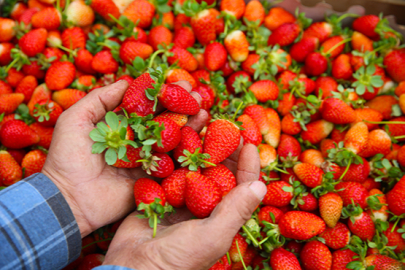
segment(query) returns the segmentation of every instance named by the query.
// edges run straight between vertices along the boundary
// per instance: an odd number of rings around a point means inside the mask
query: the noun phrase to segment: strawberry
[[[298,42],[293,44],[290,50],[290,52],[291,58],[298,62],[304,62],[306,57],[317,49],[319,42],[318,38],[314,37],[308,37],[302,39]]]
[[[122,107],[129,113],[135,113],[139,116],[146,116],[149,114],[153,114],[153,109],[154,101],[147,98],[146,93],[145,95],[145,90],[153,87],[154,80],[151,78],[149,73],[145,73],[140,76],[134,80],[125,93],[122,104]]]
[[[169,71],[168,71],[166,75],[167,76],[165,82],[168,84],[173,83],[184,80],[189,82],[193,88],[197,86],[197,82],[196,81],[191,75],[189,72],[183,69],[173,69]]]
[[[11,43],[0,43],[0,64],[1,66],[5,66],[9,64],[10,63],[12,59],[11,54],[11,49],[15,48],[13,47],[15,46]]]
[[[25,148],[26,147],[38,143],[40,139],[39,135],[29,128],[29,126],[20,120],[10,120],[3,124],[0,131],[0,142],[6,147],[17,149]]]
[[[7,186],[11,185],[17,182],[22,179],[22,170],[20,166],[8,152],[4,150],[0,150],[0,183]]]
[[[189,47],[192,47],[195,43],[195,37],[194,33],[190,27],[186,26],[182,27],[175,31],[175,34],[173,40],[174,46],[177,47],[181,48],[186,49]]]
[[[354,122],[356,117],[355,112],[352,108],[343,101],[339,99],[335,98],[328,98],[322,102],[321,113],[322,111],[322,118],[327,121],[331,122],[334,124],[348,124]]]
[[[276,100],[278,97],[279,93],[279,89],[277,85],[277,84],[270,80],[261,80],[254,82],[249,88],[249,89],[255,96],[258,101],[264,103],[271,100]]]
[[[127,8],[123,11],[122,15],[127,17],[129,19],[134,23],[136,23],[139,28],[145,29],[149,27],[151,25],[153,18],[156,9],[154,5],[148,1],[144,0],[135,0],[130,3]],[[119,13],[118,13],[116,18],[118,18],[119,17]]]
[[[297,38],[301,31],[301,30],[300,26],[296,23],[286,23],[281,25],[273,31],[269,37],[268,41],[268,45],[275,45],[277,44],[281,46],[287,46],[293,43],[296,38]]]
[[[357,254],[349,249],[344,249],[346,250],[337,250],[332,253],[332,270],[346,270],[349,268],[346,268],[347,264],[353,261],[359,260],[354,258],[355,256],[359,256]]]
[[[156,152],[151,156],[142,164],[143,166],[143,170],[144,170],[153,177],[161,178],[165,178],[172,174],[174,170],[174,165],[173,161],[171,157],[165,153],[160,153]]]
[[[5,81],[7,81],[9,85],[13,88],[16,88],[17,86],[25,76],[21,71],[18,71],[14,68],[10,68],[8,72],[8,76],[6,77]]]
[[[233,73],[227,78],[227,79],[226,83],[228,92],[233,93],[235,92],[235,88],[234,86],[237,79],[239,80],[243,79],[247,78],[245,79],[249,82],[253,82],[252,81],[251,77],[248,72],[244,71],[237,71]],[[243,62],[242,65],[243,67]]]
[[[43,28],[39,28],[39,29],[32,30],[30,31],[22,37],[21,38],[18,43],[23,53],[27,55],[29,57],[33,57],[42,52],[45,48],[47,36],[47,30]]]
[[[404,264],[401,262],[387,256],[379,254],[373,254],[371,255],[366,257],[364,261],[365,267],[374,266],[373,270],[383,270],[387,269],[392,270],[399,270],[404,269]]]
[[[57,62],[53,63],[47,71],[45,77],[45,82],[48,88],[52,90],[60,90],[65,88],[69,86],[73,81],[75,77],[75,67],[71,62],[65,61],[67,62]]]
[[[149,33],[148,40],[148,42],[152,47],[155,51],[158,50],[158,45],[165,47],[171,44],[173,39],[173,35],[170,31],[170,30],[165,27],[161,25],[152,28]]]
[[[303,184],[311,188],[317,187],[318,186],[322,184],[323,178],[323,171],[314,165],[313,164],[303,163],[298,163],[300,164],[296,164],[293,168],[294,172],[298,177]]]
[[[227,52],[225,48],[221,43],[217,42],[213,42],[206,46],[204,53],[204,63],[206,68],[210,71],[216,71],[220,69],[225,63],[227,59]]]
[[[186,126],[181,129],[181,139],[179,143],[175,149],[174,148],[173,156],[176,161],[179,161],[180,156],[181,157],[187,157],[187,156],[184,151],[188,151],[188,155],[196,153],[202,153],[202,145],[201,141],[197,132],[196,132],[191,128]]]
[[[258,215],[258,220],[260,225],[263,225],[263,221],[269,222],[270,223],[278,224],[279,221],[281,217],[284,213],[279,209],[275,207],[271,206],[263,206],[265,207],[261,207],[259,212]],[[274,216],[274,220],[272,220],[272,216]]]
[[[353,199],[355,204],[358,204],[363,209],[367,207],[367,203],[366,200],[369,195],[368,191],[367,190],[364,186],[359,183],[355,182],[343,182],[336,185],[335,188],[337,190],[337,194],[342,198],[343,202],[343,206],[347,206],[351,204]]]
[[[244,1],[242,0],[225,0],[220,2],[220,10],[225,13],[233,16],[237,19],[240,19],[243,15],[244,14],[246,5]]]
[[[225,41],[224,39],[224,44],[229,54],[234,61],[238,62],[242,62],[246,60],[249,54],[249,43],[247,39],[245,34],[242,31],[238,30],[234,30],[226,36]]]
[[[398,102],[396,98],[392,96],[388,95],[380,95],[367,102],[366,105],[370,108],[378,111],[382,114],[383,118],[383,119],[388,120],[392,118],[392,106],[398,104]]]
[[[388,241],[389,242],[385,245],[392,247],[397,247],[392,251],[397,252],[401,252],[405,250],[405,239],[402,238],[402,234],[399,232],[403,230],[403,229],[396,227],[395,229],[393,223],[389,223],[389,225],[386,231],[383,232],[383,234],[387,237]]]
[[[34,113],[33,115],[37,122],[39,122],[42,126],[51,127],[55,126],[56,122],[63,111],[62,107],[58,104],[54,102],[50,102],[45,100],[41,101],[35,105],[35,108],[33,112]]]
[[[327,70],[328,62],[325,56],[318,52],[311,52],[313,53],[309,53],[305,59],[305,70],[307,74],[307,75],[314,76],[318,76],[326,72]]]
[[[216,38],[216,19],[214,14],[208,10],[204,9],[196,13],[187,13],[186,10],[186,15],[191,17],[191,25],[194,33],[197,39],[202,45],[206,45],[215,40]]]
[[[300,254],[301,261],[304,268],[308,270],[318,270],[316,269],[326,270],[331,269],[332,263],[332,255],[327,246],[319,241],[313,241],[306,243]]]
[[[359,109],[355,109],[356,119],[354,122],[355,123],[365,121],[363,120],[375,122],[379,122],[383,120],[383,115],[377,110],[370,108],[357,108]],[[374,124],[366,122],[365,123],[370,131],[374,129],[378,128],[378,124]]]
[[[297,206],[299,210],[309,212],[313,212],[317,210],[318,208],[318,201],[316,197],[310,193],[306,193],[308,194],[302,195],[300,196],[298,200]]]
[[[285,166],[292,167],[298,160],[299,155],[300,157],[301,152],[301,148],[300,144],[297,139],[296,139],[292,136],[286,134],[282,134],[280,138],[280,143],[277,149],[277,153],[280,158],[281,161],[283,161]]]
[[[260,55],[252,53],[251,54],[250,53],[244,62],[243,61],[241,66],[243,70],[243,71],[248,72],[246,73],[250,75],[254,75],[254,74],[256,70],[254,67],[254,65],[258,63],[260,59]],[[239,72],[241,72],[240,70]]]
[[[95,17],[93,9],[90,6],[86,5],[84,0],[79,0],[77,1],[71,2],[65,11],[67,17],[67,21],[72,24],[79,27],[86,27],[92,25],[94,21]]]
[[[16,23],[14,20],[7,18],[2,18],[4,17],[0,18],[0,42],[7,42],[11,40],[15,35],[16,33],[14,29],[16,25]]]
[[[375,234],[375,225],[373,221],[368,213],[363,211],[359,206],[352,204],[343,209],[342,214],[344,218],[350,218],[348,222],[348,226],[351,232],[362,240],[364,241],[368,240],[372,240]]]
[[[197,61],[192,54],[185,49],[183,48],[178,47],[174,47],[169,51],[174,55],[167,58],[168,61],[171,66],[175,63],[181,68],[191,72],[196,70],[198,66],[198,62]]]
[[[405,49],[401,49],[399,50],[394,50],[388,53],[384,58],[384,65],[386,66],[386,70],[387,72],[390,76],[392,78],[397,82],[405,81],[405,72],[401,67],[401,62],[402,64],[405,58]]]
[[[63,110],[67,110],[69,108],[77,102],[86,95],[86,93],[79,90],[73,89],[64,89],[59,91],[55,91],[52,95],[52,100],[59,104],[62,108]]]
[[[145,60],[153,53],[153,48],[149,45],[144,43],[132,41],[125,41],[120,48],[119,53],[120,53],[120,57],[125,64],[132,64],[136,57],[139,57]]]
[[[85,48],[86,46],[86,36],[84,32],[81,28],[77,27],[71,27],[73,28],[68,28],[63,31],[61,37],[62,41],[62,45],[67,48],[72,50],[80,48]]]
[[[332,74],[334,78],[340,80],[338,79],[348,80],[352,78],[353,72],[350,62],[350,56],[346,54],[340,54],[332,63]]]
[[[299,122],[294,121],[295,117],[290,113],[286,114],[281,121],[281,132],[290,135],[295,135],[299,134],[302,130],[301,126]]]
[[[344,147],[355,154],[357,154],[364,150],[366,148],[369,135],[368,129],[365,123],[363,122],[358,122],[351,127],[345,136],[344,141]]]
[[[162,181],[161,185],[163,189],[168,203],[174,207],[179,208],[186,206],[185,200],[186,180],[186,175],[191,171],[186,168],[180,168],[173,171],[173,173]]]
[[[365,157],[370,157],[374,156],[379,153],[385,155],[389,154],[391,150],[392,142],[390,137],[384,130],[380,129],[375,129],[377,130],[372,130],[369,134],[367,144],[365,148],[362,152],[359,153],[360,156]]]
[[[344,43],[344,37],[340,36],[334,36],[329,38],[322,43],[320,47],[322,48],[321,51],[323,53],[328,53],[331,58],[334,58],[341,54],[343,51],[345,46]],[[333,50],[330,49],[334,48],[333,49]]]
[[[399,216],[405,213],[405,201],[403,196],[404,192],[405,182],[405,178],[403,177],[394,187],[393,189],[386,194],[386,198],[389,210],[394,214],[394,215]]]
[[[25,177],[31,176],[33,174],[41,172],[43,166],[45,162],[47,156],[43,151],[39,150],[33,150],[27,153],[22,161],[21,167],[23,168],[25,173]]]
[[[257,146],[261,143],[262,139],[262,137],[259,128],[250,116],[244,114],[240,116],[239,116],[237,120],[238,122],[242,122],[241,128],[242,126],[243,130],[241,130],[241,135],[244,141],[244,144],[250,143],[255,145]]]
[[[296,19],[292,14],[281,7],[272,7],[267,15],[264,20],[264,24],[268,29],[272,31],[276,29],[280,26],[286,23],[293,23],[297,20]]]
[[[215,182],[220,189],[224,197],[227,193],[231,192],[229,191],[235,187],[236,187],[236,179],[232,172],[224,165],[222,164],[218,164],[217,166],[203,169],[202,171],[202,175],[210,179]]]
[[[373,41],[361,33],[354,31],[352,35],[351,45],[353,49],[354,50],[362,52],[373,51]]]
[[[281,207],[289,205],[291,200],[293,197],[292,187],[290,184],[283,181],[271,181],[267,186],[267,192],[263,200],[263,204],[267,206]]]
[[[318,38],[319,42],[322,43],[329,37],[332,35],[333,30],[333,26],[327,22],[323,21],[324,22],[316,22],[312,24],[304,31],[303,38],[310,37],[314,37]]]
[[[205,137],[203,147],[203,153],[211,155],[207,161],[214,164],[218,164],[227,158],[236,150],[239,145],[241,136],[239,127],[231,121],[225,118],[221,119],[217,119],[208,126]]]
[[[248,244],[244,238],[238,233],[237,233],[233,239],[231,246],[229,250],[229,256],[231,260],[233,263],[240,262],[243,257],[244,257],[248,248]],[[238,250],[239,248],[239,252]]]
[[[27,105],[31,116],[32,114],[33,116],[33,111],[35,107],[35,104],[42,100],[50,100],[51,98],[51,91],[47,88],[46,84],[42,84],[38,86],[37,86],[34,91],[30,100]]]
[[[299,262],[297,258],[293,253],[288,251],[283,248],[280,247],[273,250],[270,255],[270,266],[271,266],[273,270],[301,270],[301,267]]]
[[[59,11],[54,7],[48,7],[44,9],[39,11],[34,14],[33,15],[31,19],[32,26],[35,28],[43,28],[49,31],[58,29],[61,23],[62,17]]]
[[[80,49],[77,53],[77,55],[75,59],[75,65],[79,71],[81,71],[87,74],[94,74],[95,72],[91,65],[93,58],[93,56],[88,50],[84,49]]]
[[[343,201],[341,197],[337,194],[335,193],[328,193],[324,195],[322,195],[319,199],[319,205],[320,213],[322,218],[325,222],[328,227],[333,228],[334,228],[339,220],[341,215],[341,211],[343,207]]]
[[[24,103],[28,103],[31,98],[33,93],[35,89],[38,85],[37,80],[34,76],[28,75],[30,76],[27,76],[20,82],[15,90],[15,93],[20,93],[24,94]]]
[[[265,17],[265,13],[266,13],[262,3],[259,1],[252,1],[248,3],[247,3],[244,14],[243,15],[243,20],[249,22],[250,22],[258,26],[260,26],[263,22]]]
[[[347,245],[349,244],[350,238],[350,232],[347,226],[339,221],[333,228],[326,228],[324,232],[320,234],[320,238],[321,237],[326,240],[325,241],[325,245],[335,250],[343,248]]]
[[[273,167],[277,162],[277,154],[275,148],[267,144],[260,144],[258,145],[258,149],[260,160],[260,165],[262,169],[268,168],[266,169],[272,169]]]
[[[325,230],[325,224],[323,220],[317,216],[313,214],[307,212],[299,211],[289,211],[283,215],[280,219],[278,226],[281,234],[285,237],[290,238],[297,240],[307,240],[321,233]]]
[[[379,37],[378,33],[375,32],[375,28],[376,28],[380,20],[378,16],[369,14],[371,15],[369,15],[361,16],[353,21],[352,27],[354,30],[359,32],[367,36],[372,39],[378,39]]]
[[[97,72],[105,74],[116,73],[119,67],[118,63],[114,58],[111,52],[106,50],[104,50],[97,53],[92,60],[91,65],[92,69],[96,71]]]
[[[263,138],[265,142],[274,147],[275,148],[277,147],[280,141],[281,126],[281,122],[279,116],[275,110],[271,108],[266,108],[265,111],[268,120],[268,124],[272,127],[267,134],[264,134]]]
[[[307,130],[301,132],[301,138],[311,143],[311,144],[315,144],[319,143],[324,139],[332,132],[333,128],[333,124],[325,120],[317,120],[306,125]]]
[[[186,186],[185,199],[187,207],[195,217],[200,218],[204,218],[210,215],[216,206],[221,200],[222,196],[221,190],[215,182],[208,178],[202,175],[197,172],[189,172],[186,176]]]
[[[214,104],[215,95],[214,91],[210,86],[200,83],[200,85],[192,89],[192,92],[196,92],[200,95],[202,99],[201,104],[201,109],[203,109],[209,111]]]
[[[86,3],[88,5],[96,12],[103,17],[103,19],[107,20],[108,21],[113,21],[111,17],[109,16],[111,16],[117,19],[120,17],[120,12],[118,8],[112,0],[87,0]],[[129,19],[130,17],[126,15]]]
[[[17,163],[21,166],[22,161],[27,152],[23,149],[8,149],[7,152],[14,158]]]
[[[20,93],[13,93],[9,94],[6,94],[0,95],[0,114],[4,114],[3,113],[6,115],[13,113],[23,101],[24,99],[24,95]]]
[[[292,108],[295,104],[296,100],[295,96],[290,94],[291,93],[284,93],[279,101],[279,105],[277,108],[277,110],[281,116],[284,116],[292,111]]]
[[[320,76],[322,77],[318,77],[315,81],[315,91],[316,95],[319,95],[320,94],[320,90],[322,90],[322,94],[323,98],[330,97],[332,96],[332,93],[337,91],[338,83],[332,77],[324,76]]]
[[[320,168],[321,166],[325,161],[325,160],[322,155],[322,154],[319,150],[313,149],[307,149],[301,153],[300,158],[299,157],[300,162],[305,163],[311,164],[316,166],[316,167]]]
[[[405,135],[405,125],[403,124],[387,124],[388,128],[388,133],[392,136],[400,136]],[[401,117],[394,118],[389,121],[396,122],[400,122],[405,121],[405,117],[401,116]],[[402,139],[398,139],[398,141],[403,141],[404,139],[400,138]]]
[[[143,164],[137,161],[143,158],[141,156],[142,151],[142,147],[136,148],[132,147],[134,146],[126,145],[126,156],[128,160],[129,161],[125,161],[121,159],[117,159],[117,161],[111,166],[118,168],[137,168],[139,167]]]

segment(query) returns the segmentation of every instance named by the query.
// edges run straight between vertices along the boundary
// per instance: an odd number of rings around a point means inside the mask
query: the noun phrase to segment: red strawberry
[[[307,74],[307,75],[314,76],[318,76],[326,72],[327,68],[328,62],[325,56],[318,52],[313,52],[309,54],[308,54],[306,58],[305,59],[305,70]]]
[[[145,60],[153,53],[153,48],[149,45],[145,43],[138,42],[132,41],[125,41],[120,48],[119,53],[120,53],[120,57],[125,64],[132,64],[136,57],[139,57]]]
[[[35,28],[43,28],[49,31],[58,29],[60,25],[62,20],[62,16],[56,7],[48,7],[44,9],[39,11],[34,14],[33,15],[31,19],[32,26]]]
[[[311,143],[311,144],[315,144],[319,143],[324,139],[332,132],[333,128],[333,124],[325,120],[317,120],[306,125],[307,130],[301,132],[301,138]]]
[[[332,74],[334,78],[340,80],[338,79],[348,80],[352,78],[353,72],[350,62],[350,56],[346,54],[340,54],[332,63]]]
[[[333,228],[335,227],[341,216],[341,212],[343,207],[343,201],[341,197],[337,194],[335,193],[328,193],[324,195],[322,195],[319,199],[319,208],[320,214],[322,218],[325,222],[328,227]]]
[[[230,258],[233,263],[236,263],[241,261],[241,256],[244,257],[248,248],[248,244],[244,238],[238,233],[237,233],[234,238],[232,242],[231,246],[229,250],[229,254]],[[239,247],[239,252],[238,250]]]
[[[173,171],[173,173],[162,181],[161,185],[165,193],[166,198],[168,203],[174,207],[180,208],[185,206],[185,204],[186,176],[190,171],[188,168],[180,168]]]
[[[23,101],[24,99],[24,95],[20,93],[13,93],[9,94],[6,94],[0,95],[0,114],[4,114],[3,113],[6,115],[13,113]]]
[[[216,71],[220,69],[226,63],[227,57],[227,52],[225,48],[221,43],[217,42],[213,42],[206,46],[204,53],[204,59],[205,67],[210,71]]]
[[[275,45],[277,44],[281,46],[287,46],[293,43],[294,41],[298,36],[301,30],[299,25],[296,23],[285,23],[274,30],[269,37],[268,41],[268,45]]]
[[[174,170],[174,165],[173,161],[171,157],[165,153],[159,153],[155,152],[150,158],[150,162],[144,162],[143,165],[143,169],[149,174],[154,177],[163,178],[165,178],[172,174]]]
[[[345,46],[344,43],[344,37],[342,36],[333,36],[324,41],[321,45],[321,52],[327,54],[325,53],[329,53],[330,58],[334,58],[341,54],[343,51]],[[332,47],[334,49],[331,51]]]
[[[159,124],[159,126],[164,126],[164,130],[162,130],[160,134],[161,141],[162,147],[161,145],[160,147],[158,143],[156,143],[152,145],[152,149],[157,152],[164,153],[168,152],[172,150],[177,147],[180,142],[182,135],[179,127],[173,120],[169,119],[158,118],[153,120]]]
[[[185,199],[187,207],[191,212],[194,215],[198,218],[204,218],[210,215],[216,206],[221,200],[222,196],[222,192],[216,183],[210,179],[202,175],[197,172],[189,172],[186,176],[186,186]]]
[[[113,21],[110,15],[116,18],[117,20],[120,16],[120,12],[118,8],[112,0],[87,0],[86,3],[88,5],[96,12],[100,15],[106,20],[109,21]]]
[[[45,78],[45,82],[49,89],[54,90],[59,90],[63,89],[67,87],[73,82],[75,75],[75,66],[70,62],[65,61],[67,62],[57,62],[53,63],[47,71],[46,74]]]
[[[155,13],[155,7],[151,2],[144,0],[137,0],[130,2],[130,3],[126,8],[122,14],[124,16],[125,16],[133,22],[137,24],[137,26],[143,29],[144,29],[148,28],[151,24]],[[120,17],[119,16],[119,12],[118,14],[116,18]]]
[[[212,41],[216,39],[216,19],[213,13],[212,14],[209,10],[205,9],[192,16],[191,21],[191,25],[194,33],[197,39],[202,45],[206,45],[210,43]]]
[[[292,136],[284,134],[282,134],[280,138],[280,143],[277,149],[277,153],[281,160],[282,161],[283,161],[285,165],[288,165],[288,167],[293,167],[294,163],[298,161],[298,157],[300,156],[301,152],[301,148],[300,144],[297,139],[296,139]]]
[[[47,156],[43,151],[39,150],[33,150],[28,153],[27,153],[22,161],[21,167],[25,170],[25,177],[27,177],[33,174],[41,172],[43,166],[45,162]]]
[[[303,266],[307,270],[327,270],[331,269],[332,263],[332,255],[327,246],[319,241],[312,241],[307,243],[306,243],[304,247],[301,252],[300,256]]]
[[[366,190],[364,186],[359,183],[355,182],[343,182],[336,185],[335,188],[337,190],[338,195],[342,198],[344,207],[345,206],[347,206],[351,204],[353,199],[355,204],[359,204],[361,208],[365,209],[367,207],[367,203],[366,200],[369,195],[368,191]]]
[[[203,147],[203,153],[211,155],[207,161],[211,163],[217,164],[221,162],[227,158],[236,150],[239,145],[241,136],[239,127],[231,121],[224,119],[217,119],[208,126],[205,137]]]
[[[29,126],[20,120],[10,120],[3,124],[0,131],[0,142],[6,147],[17,149],[25,148],[26,147],[38,143],[40,139],[39,135],[29,128]]]
[[[289,211],[282,216],[279,222],[279,226],[280,232],[284,237],[291,238],[297,240],[307,240],[321,233],[325,230],[325,224],[323,220],[317,216],[313,214],[307,212],[299,211]]]
[[[86,35],[81,27],[72,27],[72,28],[68,28],[63,31],[61,37],[63,46],[72,50],[80,48],[85,48],[86,46]]]
[[[380,129],[375,129],[377,130],[372,130],[369,134],[366,148],[361,152],[359,154],[360,156],[365,157],[370,157],[374,156],[379,153],[386,155],[390,153],[392,144],[391,138],[389,136],[384,130]]]
[[[292,23],[296,21],[296,19],[293,14],[292,14],[281,7],[272,7],[269,12],[267,16],[265,17],[264,24],[268,29],[272,31],[279,27],[280,26],[286,23]]]
[[[190,27],[184,26],[183,28],[183,25],[180,29],[175,31],[175,34],[173,40],[174,46],[186,49],[193,46],[195,42],[195,37],[194,33]]]
[[[322,77],[318,77],[315,81],[315,83],[316,87],[315,92],[318,96],[320,92],[321,89],[322,91],[322,97],[324,98],[332,96],[332,93],[336,91],[337,91],[338,84],[332,77],[324,76]]]
[[[313,52],[318,48],[319,42],[318,38],[314,37],[309,37],[301,39],[299,42],[293,44],[290,50],[290,52],[291,58],[298,62],[304,62],[307,55]]]
[[[84,49],[80,49],[77,53],[77,55],[75,59],[75,64],[78,70],[83,72],[87,74],[94,74],[95,72],[91,65],[93,58],[93,56],[88,50]]]
[[[197,86],[197,82],[195,80],[188,71],[187,71],[183,69],[174,69],[167,72],[166,83],[168,84],[177,82],[183,80],[187,81],[192,85],[190,86],[195,87]]]
[[[34,76],[28,75],[30,76],[27,76],[20,82],[15,90],[15,93],[20,93],[24,94],[24,103],[28,103],[30,100],[35,89],[38,85],[37,80]]]
[[[375,234],[375,225],[370,216],[367,212],[363,212],[361,211],[357,212],[355,209],[353,213],[349,213],[350,218],[348,222],[348,226],[351,232],[362,240],[364,241],[368,240],[372,240]],[[355,208],[362,210],[360,208],[356,207]]]
[[[58,104],[54,102],[51,101],[51,102],[44,100],[36,104],[33,112],[34,117],[42,126],[51,127],[55,126],[56,122],[63,111],[62,107]]]
[[[13,47],[15,46],[11,43],[6,43],[6,42],[4,43],[0,43],[0,64],[1,66],[5,66],[9,64],[10,63],[12,59],[11,54],[11,49],[15,48]]]
[[[158,183],[150,179],[146,178],[140,178],[135,182],[134,189],[135,202],[138,207],[141,203],[148,204],[153,203],[156,197],[157,198],[161,200],[159,203],[164,206],[166,202],[166,200],[163,189]]]
[[[357,259],[352,258],[359,255],[349,249],[344,249],[346,250],[338,250],[333,252],[332,257],[332,270],[348,270],[348,268],[346,268],[347,264],[353,261],[359,260]]]
[[[378,16],[369,14],[371,15],[368,15],[362,16],[353,21],[352,28],[356,31],[360,32],[370,38],[375,39],[379,38],[379,34],[375,32],[375,28],[376,28],[380,20]]]
[[[241,130],[241,136],[243,137],[244,143],[245,144],[249,143],[253,144],[257,146],[261,143],[262,139],[262,136],[258,127],[251,117],[245,114],[242,115],[237,118],[237,121],[242,122],[242,126],[243,130]]]
[[[273,250],[270,255],[270,266],[271,266],[273,270],[300,270],[301,268],[300,264],[296,256],[292,253],[280,247]]]
[[[389,210],[395,215],[399,216],[405,213],[405,204],[404,195],[403,197],[405,190],[405,177],[403,177],[394,187],[393,189],[386,194],[386,198],[388,205]]]
[[[263,200],[263,204],[267,206],[270,206],[281,207],[289,205],[291,200],[293,197],[293,189],[291,185],[290,184],[283,181],[271,181],[267,186],[267,192]]]
[[[126,155],[129,162],[125,161],[121,159],[117,159],[117,161],[111,166],[118,168],[137,168],[143,165],[141,164],[143,163],[137,162],[137,161],[143,158],[141,157],[142,149],[141,147],[137,148],[135,148],[129,145],[127,145],[126,148],[127,150]]]
[[[317,187],[318,186],[322,184],[324,174],[322,170],[314,165],[306,163],[299,163],[294,166],[294,172],[298,177],[303,184],[311,188]]]
[[[231,191],[230,190],[236,187],[236,179],[232,172],[224,165],[222,164],[218,164],[217,166],[208,168],[202,170],[202,175],[203,175],[209,178],[215,182],[216,182],[217,186],[221,189],[223,196],[224,196]]]
[[[271,100],[276,100],[278,97],[279,93],[279,89],[278,87],[273,81],[269,80],[261,80],[254,82],[249,88],[249,89],[255,96],[258,101],[264,103]]]
[[[318,38],[320,43],[322,43],[331,35],[332,35],[333,30],[333,26],[327,22],[323,21],[324,22],[316,22],[310,25],[304,32],[303,38],[310,37],[314,37]]]
[[[281,121],[281,132],[290,135],[295,135],[299,134],[302,130],[300,123],[294,121],[295,117],[290,113],[286,115],[285,115]]]
[[[8,186],[13,184],[21,180],[22,176],[22,170],[20,166],[15,160],[7,151],[1,150],[0,151],[0,184]]]
[[[67,110],[69,108],[85,96],[86,96],[86,93],[82,91],[74,89],[64,89],[59,91],[55,91],[52,95],[52,100],[59,104],[63,109],[63,110]]]
[[[10,153],[10,154],[21,167],[21,165],[22,161],[27,152],[23,149],[8,149],[7,152]]]
[[[362,163],[358,164],[351,164],[346,173],[342,178],[342,181],[347,182],[357,182],[362,183],[366,180],[370,173],[370,166],[368,161],[363,158],[362,159]],[[345,171],[347,167],[343,167],[342,166],[341,171]]]
[[[258,216],[259,224],[263,225],[263,221],[266,221],[270,223],[278,224],[279,221],[281,217],[284,213],[279,209],[275,207],[271,206],[265,206],[261,208],[258,214]],[[272,220],[270,213],[272,213],[274,217],[274,220]]]
[[[91,65],[92,69],[93,69],[97,72],[105,74],[116,73],[119,67],[118,63],[114,58],[111,52],[106,50],[104,50],[99,52],[93,57]]]
[[[181,157],[186,157],[186,155],[183,151],[187,151],[192,154],[196,152],[199,148],[198,153],[202,153],[202,143],[200,138],[197,132],[196,132],[190,127],[186,126],[181,129],[181,139],[179,143],[173,152],[173,156],[176,161],[179,161],[180,156]]]
[[[201,84],[191,90],[193,91],[191,92],[196,92],[200,95],[202,99],[201,104],[201,109],[203,109],[209,111],[214,104],[215,94],[213,89],[208,85],[207,85],[200,83]]]
[[[403,263],[387,256],[379,254],[373,254],[371,255],[366,257],[365,260],[365,267],[374,266],[374,270],[401,270],[405,267]]]
[[[243,15],[244,14],[246,5],[244,1],[242,0],[223,0],[225,1],[221,1],[220,8],[221,11],[225,13],[233,16],[237,19],[240,19]]]
[[[14,20],[7,18],[2,18],[4,17],[0,18],[0,42],[7,42],[9,41],[15,36],[16,32],[14,29],[16,25],[16,23]]]
[[[389,225],[386,231],[383,232],[383,234],[387,237],[388,241],[387,246],[393,247],[395,246],[396,248],[392,251],[397,252],[401,252],[405,250],[405,239],[403,238],[402,237],[402,233],[401,233],[397,230],[401,230],[401,227],[398,227],[394,228],[394,224],[393,223],[389,223]]]
[[[398,50],[394,50],[387,54],[384,58],[384,65],[386,66],[386,70],[389,75],[397,82],[405,81],[405,72],[401,65],[405,60],[405,49],[402,49]]]
[[[148,88],[152,88],[153,86],[154,80],[150,77],[149,73],[145,73],[140,76],[134,80],[125,93],[122,104],[122,107],[129,113],[135,113],[139,116],[146,116],[149,114],[153,114],[154,101],[147,98],[145,91]]]
[[[190,52],[183,48],[174,46],[170,51],[173,55],[173,56],[168,57],[168,61],[171,66],[175,63],[181,68],[186,70],[190,72],[195,71],[198,67],[198,62]]]
[[[319,236],[325,239],[325,245],[335,250],[343,248],[347,245],[349,244],[350,238],[350,232],[346,225],[342,223],[338,222],[334,228],[326,228],[324,232]]]
[[[45,28],[41,28],[33,30],[32,30],[23,36],[19,41],[19,45],[23,53],[27,55],[29,57],[33,57],[42,52],[45,48],[47,36],[47,32]]]

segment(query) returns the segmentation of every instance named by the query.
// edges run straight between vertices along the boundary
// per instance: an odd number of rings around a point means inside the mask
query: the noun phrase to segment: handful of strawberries
[[[25,3],[9,0],[1,7],[0,32],[0,185],[7,186],[42,170],[58,116],[90,92],[119,80],[126,80],[130,85],[119,107],[104,118],[90,134],[93,154],[103,154],[108,165],[120,168],[141,168],[151,177],[138,179],[134,187],[135,203],[155,230],[159,219],[176,208],[187,207],[196,218],[207,218],[216,206],[236,185],[235,174],[222,163],[243,143],[257,145],[261,168],[260,180],[267,185],[267,193],[262,202],[234,239],[229,252],[210,269],[334,269],[405,269],[405,87],[405,50],[401,44],[403,37],[388,26],[387,20],[374,15],[330,15],[320,22],[313,22],[301,13],[292,14],[282,8],[258,1],[224,0],[218,5],[212,0],[128,0],[57,0],[29,0]],[[118,223],[83,239],[83,256],[72,268],[87,269],[88,265],[100,263],[103,256],[93,254],[107,250],[110,239],[118,227]],[[201,109],[209,113],[209,121],[200,132],[187,125],[189,116],[197,115]],[[178,81],[187,81],[202,100],[198,103]],[[342,27],[349,19],[352,27]]]

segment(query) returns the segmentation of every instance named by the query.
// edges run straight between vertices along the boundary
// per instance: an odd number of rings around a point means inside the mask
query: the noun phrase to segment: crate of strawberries
[[[140,216],[150,223],[150,238],[159,237],[159,223],[180,213],[192,219],[206,219],[240,183],[237,160],[242,148],[248,144],[259,153],[245,163],[257,164],[257,180],[266,184],[267,192],[261,202],[229,243],[227,249],[209,269],[274,269],[334,269],[405,269],[405,51],[402,34],[382,16],[365,15],[363,8],[353,7],[344,13],[331,12],[330,7],[307,8],[292,0],[275,4],[265,1],[222,0],[219,4],[211,0],[73,0],[4,0],[0,8],[0,184],[4,190],[25,178],[41,172],[49,152],[54,151],[51,142],[60,115],[71,115],[87,97],[123,79],[129,85],[116,107],[110,109],[86,136],[92,146],[84,149],[88,154],[119,173],[136,168],[140,176],[131,187],[131,196]],[[101,265],[122,219],[100,228],[83,238],[81,256],[65,269],[89,269]]]

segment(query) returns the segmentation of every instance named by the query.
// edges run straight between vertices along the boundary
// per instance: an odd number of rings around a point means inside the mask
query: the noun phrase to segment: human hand
[[[46,162],[43,168],[42,173],[49,177],[61,191],[70,206],[79,226],[82,237],[101,227],[124,217],[136,208],[133,192],[133,186],[136,180],[141,177],[149,177],[140,168],[132,169],[115,168],[106,164],[104,155],[91,154],[93,142],[89,136],[90,133],[98,122],[102,121],[106,113],[115,109],[120,103],[129,84],[125,81],[120,81],[114,84],[94,90],[62,114],[57,122]],[[197,130],[203,127],[207,119],[207,113],[202,110],[198,114],[189,118],[188,125]],[[192,87],[186,82],[177,83],[190,92]],[[201,99],[197,93],[191,93],[200,103]]]
[[[178,270],[185,269],[207,269],[211,266],[228,251],[234,237],[244,223],[250,218],[252,213],[263,198],[267,191],[266,187],[262,182],[258,181],[260,169],[260,163],[257,148],[249,143],[242,148],[238,156],[236,175],[238,186],[231,190],[215,208],[210,217],[203,219],[196,219],[171,225],[166,219],[158,229],[156,237],[152,239],[152,230],[149,226],[147,220],[137,218],[135,212],[126,218],[119,228],[113,239],[106,256],[104,265],[119,265],[140,270],[147,269],[174,269]],[[232,157],[227,163],[233,164]]]

